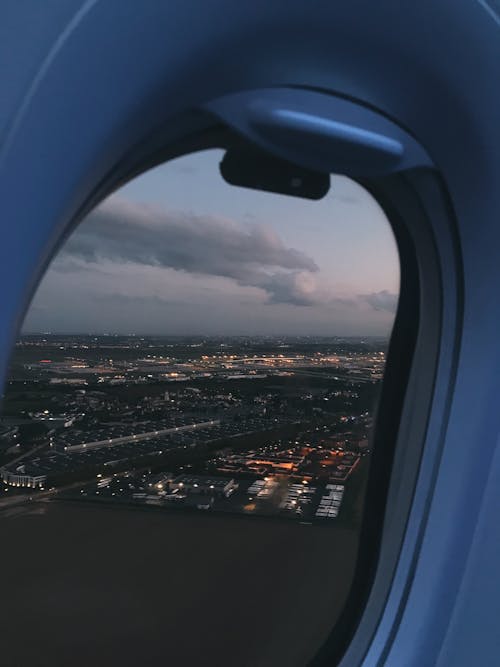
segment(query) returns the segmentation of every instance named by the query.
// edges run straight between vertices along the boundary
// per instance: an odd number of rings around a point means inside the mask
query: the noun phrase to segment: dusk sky
[[[380,207],[363,188],[348,178],[334,175],[330,192],[322,201],[314,202],[230,186],[223,181],[217,168],[223,151],[212,150],[177,159],[140,176],[107,199],[85,219],[56,258],[38,289],[25,323],[24,332],[173,334],[177,335],[276,334],[363,336],[388,334],[392,325],[399,287],[399,262],[392,232]]]

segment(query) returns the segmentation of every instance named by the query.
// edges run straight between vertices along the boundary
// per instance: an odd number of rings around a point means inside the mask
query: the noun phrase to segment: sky
[[[393,322],[399,288],[399,261],[393,234],[383,211],[367,191],[346,176],[333,176],[330,192],[318,202],[230,186],[223,181],[218,167],[223,151],[209,150],[178,158],[141,175],[103,201],[79,226],[51,264],[38,289],[24,323],[23,332],[195,335],[287,335],[388,336]]]

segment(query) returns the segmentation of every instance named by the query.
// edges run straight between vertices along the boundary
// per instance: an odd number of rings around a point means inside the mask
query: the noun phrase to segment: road
[[[220,425],[220,420],[213,420],[204,422],[169,428],[161,430],[146,432],[125,436],[103,440],[84,443],[76,445],[67,445],[64,449],[69,452],[74,452],[87,451],[91,449],[97,449],[107,447],[109,448],[117,445],[151,439],[165,435],[176,433],[187,432],[195,430],[207,428]]]

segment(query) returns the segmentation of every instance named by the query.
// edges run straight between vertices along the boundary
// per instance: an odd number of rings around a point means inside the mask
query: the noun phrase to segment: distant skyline
[[[222,151],[211,150],[177,159],[143,174],[107,199],[84,220],[55,259],[39,287],[24,324],[23,332],[152,334],[177,335],[288,335],[387,336],[392,325],[399,289],[399,263],[393,235],[382,209],[362,187],[346,177],[333,176],[331,192],[321,201],[315,202],[228,186],[217,172]]]

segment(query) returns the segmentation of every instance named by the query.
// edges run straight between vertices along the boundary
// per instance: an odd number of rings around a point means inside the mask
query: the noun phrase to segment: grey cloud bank
[[[381,291],[364,295],[359,295],[359,298],[369,304],[376,310],[383,310],[392,313],[396,312],[398,300],[398,295],[391,293],[385,289]]]
[[[261,212],[258,216],[237,215],[230,212],[225,216],[181,212],[113,196],[91,213],[66,243],[42,282],[24,326],[24,331],[93,332],[123,332],[189,334],[215,334],[386,335],[390,328],[397,302],[394,290],[380,289],[394,281],[380,281],[377,266],[389,266],[391,258],[377,252],[386,242],[383,237],[343,234],[349,227],[349,218],[332,227],[307,209],[299,213],[295,202]]]
[[[226,219],[166,211],[158,208],[133,203],[114,197],[106,201],[88,216],[82,225],[66,244],[61,254],[61,269],[69,256],[93,263],[106,260],[164,267],[195,274],[230,278],[240,285],[262,288],[267,294],[270,302],[310,305],[318,301],[314,276],[319,270],[314,261],[301,251],[287,247],[273,231],[264,226],[244,226]]]

